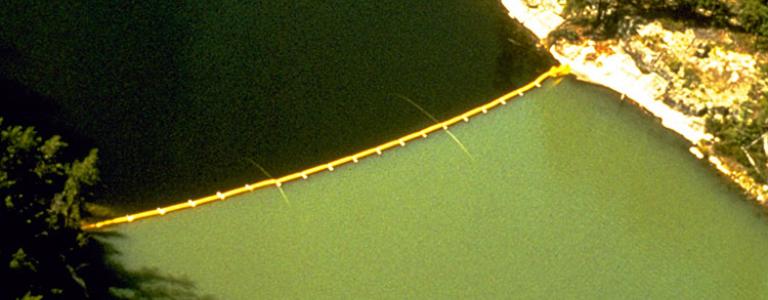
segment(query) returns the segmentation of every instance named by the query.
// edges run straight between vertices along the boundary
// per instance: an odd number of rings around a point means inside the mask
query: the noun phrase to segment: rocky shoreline
[[[707,65],[696,68],[725,74],[724,87],[714,87],[720,81],[688,82],[691,76],[707,76],[690,71],[686,67],[701,60],[691,59],[689,63],[678,58],[698,49],[690,49],[697,37],[687,31],[683,33],[667,30],[657,23],[644,24],[633,28],[634,34],[607,40],[552,38],[551,34],[567,23],[563,15],[565,1],[549,0],[534,1],[516,0],[501,0],[511,17],[530,30],[540,41],[541,45],[547,45],[549,53],[561,64],[570,66],[572,73],[580,80],[607,87],[630,99],[637,105],[660,120],[662,125],[677,133],[691,143],[690,152],[699,159],[705,159],[722,174],[743,189],[748,197],[764,207],[768,207],[768,184],[755,179],[744,166],[733,159],[717,154],[714,148],[720,140],[707,131],[706,120],[700,112],[730,105],[737,105],[736,100],[745,98],[733,94],[740,91],[745,94],[764,83],[745,80],[760,77],[756,71],[756,63],[747,56],[721,49],[718,59],[702,59]],[[671,71],[670,64],[678,69]],[[721,103],[711,103],[715,98]],[[666,60],[672,63],[657,63]],[[684,47],[673,47],[685,43]],[[692,101],[706,98],[706,101]]]

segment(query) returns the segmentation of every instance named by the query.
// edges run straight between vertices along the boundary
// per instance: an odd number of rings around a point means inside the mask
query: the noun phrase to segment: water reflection
[[[68,127],[100,149],[104,187],[100,198],[129,210],[144,209],[210,193],[264,177],[247,159],[256,161],[275,176],[337,157],[427,125],[432,121],[391,95],[407,95],[442,120],[496,96],[538,75],[549,62],[530,53],[531,44],[494,1],[471,2],[455,0],[436,5],[431,1],[405,1],[387,4],[373,1],[348,1],[331,6],[311,1],[244,3],[192,2],[181,4],[127,4],[117,1],[81,4],[36,5],[34,1],[23,4],[0,4],[0,40],[4,46],[1,74],[52,100],[48,114],[57,120],[52,127]]]

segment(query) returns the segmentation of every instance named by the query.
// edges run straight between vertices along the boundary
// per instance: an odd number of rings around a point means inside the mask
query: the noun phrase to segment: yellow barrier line
[[[264,180],[227,191],[196,199],[191,199],[185,202],[112,219],[83,225],[84,230],[96,229],[118,224],[132,222],[138,220],[162,215],[207,204],[212,202],[221,201],[234,196],[250,192],[270,186],[279,186],[285,183],[300,179],[305,179],[314,174],[325,171],[332,171],[341,166],[350,162],[355,163],[364,158],[374,155],[381,155],[385,151],[392,148],[405,146],[408,142],[421,138],[425,138],[430,134],[440,130],[444,130],[457,123],[468,120],[475,115],[486,113],[492,109],[505,104],[507,100],[517,97],[534,88],[540,87],[542,82],[551,77],[557,77],[566,75],[570,73],[570,68],[566,65],[553,67],[533,81],[517,89],[478,107],[471,109],[460,115],[399,138],[336,160],[277,178]]]

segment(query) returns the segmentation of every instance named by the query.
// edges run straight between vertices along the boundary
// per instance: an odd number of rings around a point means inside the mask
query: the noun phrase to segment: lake
[[[470,153],[469,157],[445,132],[309,179],[284,185],[285,197],[274,187],[195,209],[111,228],[124,238],[109,239],[122,254],[116,258],[130,268],[151,267],[173,278],[188,278],[200,291],[223,299],[344,297],[349,298],[758,298],[768,293],[763,255],[768,247],[768,226],[763,215],[704,163],[691,156],[684,141],[609,91],[569,79],[554,80],[499,109],[450,129]],[[495,1],[409,1],[191,1],[148,4],[113,1],[50,4],[46,1],[0,4],[0,67],[3,77],[36,93],[34,109],[1,110],[23,123],[44,120],[99,149],[104,184],[96,199],[126,213],[183,201],[266,178],[259,165],[276,177],[368,148],[432,124],[431,120],[402,98],[413,99],[441,121],[524,84],[550,67]]]
[[[416,1],[389,2],[373,1],[189,1],[158,4],[103,1],[96,3],[60,3],[53,5],[38,1],[0,3],[0,73],[49,99],[31,106],[26,98],[17,101],[28,109],[1,113],[40,126],[41,121],[54,121],[54,130],[72,132],[82,137],[65,139],[89,141],[99,149],[102,184],[95,200],[125,212],[147,209],[205,195],[266,177],[256,163],[275,176],[332,159],[354,149],[361,149],[430,124],[431,120],[398,96],[410,97],[438,118],[449,117],[525,83],[550,67],[548,62],[533,51],[532,44],[495,1]]]
[[[451,128],[470,153],[471,159],[446,133],[437,133],[403,147],[301,181],[282,185],[287,199],[274,187],[195,209],[114,227],[124,237],[113,241],[122,254],[118,259],[130,267],[154,267],[170,276],[189,278],[204,293],[227,299],[270,298],[672,298],[758,298],[768,292],[764,271],[768,266],[762,255],[768,247],[768,224],[762,214],[705,164],[689,154],[683,140],[610,92],[568,78],[558,83],[551,79],[543,87],[503,107]]]

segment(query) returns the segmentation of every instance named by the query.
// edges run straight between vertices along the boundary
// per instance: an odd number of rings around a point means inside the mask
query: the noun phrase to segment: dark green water
[[[757,298],[767,293],[764,253],[768,245],[767,222],[705,165],[688,155],[685,144],[638,110],[616,100],[613,94],[569,80],[528,94],[523,100],[453,129],[476,159],[471,162],[445,134],[437,134],[377,158],[285,186],[290,207],[275,189],[259,191],[221,203],[115,228],[126,237],[114,241],[126,266],[155,266],[167,275],[188,277],[203,291],[225,299],[341,297],[356,298],[480,298]],[[171,4],[127,4],[123,1],[55,3],[31,0],[0,3],[0,66],[4,87],[18,86],[29,91],[4,93],[0,113],[23,122],[44,122],[100,149],[105,187],[101,201],[132,210],[176,202],[264,178],[249,160],[257,162],[275,175],[291,172],[365,148],[429,124],[429,120],[394,95],[401,94],[413,98],[442,119],[506,92],[536,76],[544,66],[495,1],[253,1],[188,1]]]
[[[291,204],[286,203],[274,187],[195,209],[114,227],[124,238],[111,239],[123,254],[118,258],[130,268],[153,267],[168,275],[187,278],[196,283],[200,292],[216,295],[223,299],[284,298],[427,299],[440,298],[551,299],[763,299],[768,291],[768,261],[763,257],[768,246],[768,222],[740,193],[728,187],[707,165],[688,154],[685,143],[636,108],[618,100],[615,94],[568,79],[555,86],[551,82],[506,106],[451,128],[475,159],[470,160],[447,134],[440,132],[397,149],[301,181],[282,185]]]
[[[23,120],[46,120],[100,148],[104,189],[99,192],[101,201],[133,211],[205,195],[265,177],[251,161],[255,161],[276,176],[337,157],[421,127],[432,122],[395,95],[400,93],[417,101],[439,118],[450,116],[499,95],[535,77],[548,63],[530,53],[532,48],[495,1],[450,0],[446,1],[399,1],[187,1],[151,4],[116,1],[50,3],[46,1],[15,1],[0,3],[0,68],[2,75],[47,98],[43,108],[15,110],[11,107],[27,101],[6,97],[0,113]]]

